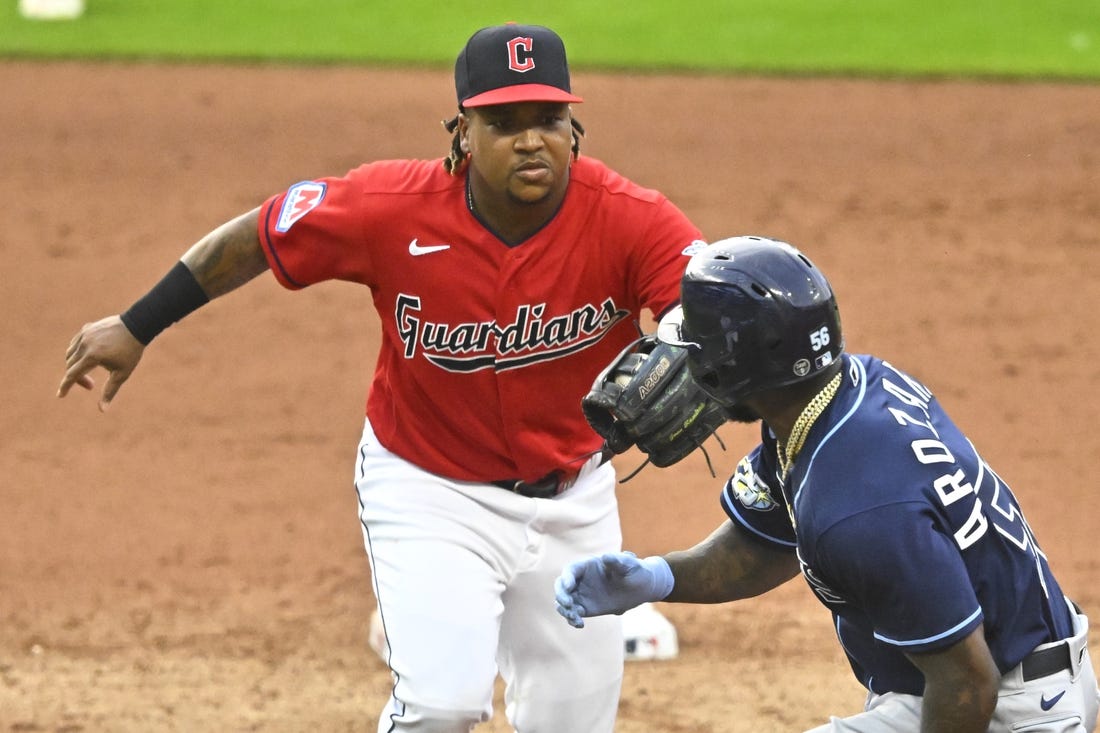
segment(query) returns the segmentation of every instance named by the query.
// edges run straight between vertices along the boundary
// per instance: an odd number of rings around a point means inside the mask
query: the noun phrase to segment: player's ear
[[[460,111],[457,117],[457,133],[459,136],[459,143],[460,149],[464,154],[469,154],[469,143],[468,139],[469,119],[466,114]]]

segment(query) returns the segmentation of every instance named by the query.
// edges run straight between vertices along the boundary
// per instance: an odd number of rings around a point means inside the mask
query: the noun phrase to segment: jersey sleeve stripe
[[[298,289],[304,288],[305,284],[297,282],[288,272],[282,262],[271,240],[271,235],[272,217],[275,211],[275,202],[278,197],[274,197],[268,202],[262,219],[263,223],[263,232],[262,243],[269,256],[270,261],[276,264],[283,280],[289,285]]]
[[[737,502],[730,499],[730,490],[728,487],[721,495],[721,501],[728,515],[750,532],[770,542],[789,548],[795,548],[797,543],[767,534],[755,528],[742,517],[736,506]]]
[[[898,640],[887,637],[877,632],[874,633],[874,637],[878,640],[895,646],[906,647],[930,644],[953,635],[972,624],[976,626],[976,622],[982,618],[982,610],[980,605],[971,615],[955,626],[939,634],[921,639],[907,640]]]

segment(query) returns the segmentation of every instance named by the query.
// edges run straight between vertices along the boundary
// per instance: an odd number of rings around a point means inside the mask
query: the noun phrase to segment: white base
[[[50,20],[74,19],[80,17],[84,10],[84,0],[19,0],[19,11],[23,17],[31,19]]]
[[[678,638],[676,630],[672,623],[651,604],[646,603],[624,613],[622,617],[625,645],[625,659],[629,661],[650,660],[668,660],[678,656]]]

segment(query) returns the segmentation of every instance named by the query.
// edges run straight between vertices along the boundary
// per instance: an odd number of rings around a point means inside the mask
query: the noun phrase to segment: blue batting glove
[[[672,591],[674,580],[669,564],[661,557],[655,556],[640,559],[632,552],[619,552],[593,557],[567,565],[555,582],[556,611],[572,626],[583,629],[585,617],[612,614],[620,614],[643,603],[663,600]]]

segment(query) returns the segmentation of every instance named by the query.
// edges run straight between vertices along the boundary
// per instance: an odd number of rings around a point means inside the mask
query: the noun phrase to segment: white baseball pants
[[[1074,636],[1069,640],[1071,668],[1035,680],[1024,681],[1020,665],[1002,677],[997,706],[989,728],[990,733],[1093,733],[1096,728],[1100,695],[1087,646],[1088,636],[1088,618],[1071,606],[1074,619]],[[806,733],[919,733],[922,697],[891,693],[876,695],[872,693],[868,697],[864,712],[845,718],[833,717],[829,723]]]
[[[621,549],[621,534],[612,465],[588,462],[574,486],[554,499],[528,499],[492,485],[451,480],[424,471],[380,446],[367,422],[360,447],[356,481],[365,546],[370,559],[374,589],[388,644],[394,687],[379,722],[378,732],[467,733],[492,716],[492,697],[498,672],[505,682],[505,714],[518,733],[612,733],[622,682],[624,646],[619,616],[590,619],[582,630],[571,628],[555,612],[553,583],[564,565],[579,558]]]

